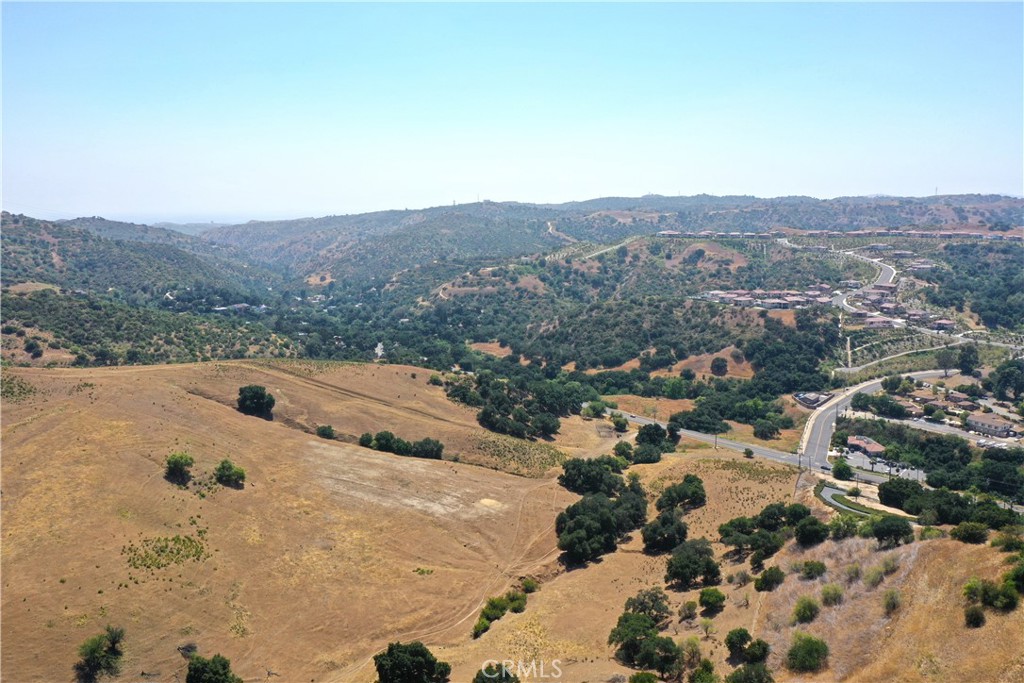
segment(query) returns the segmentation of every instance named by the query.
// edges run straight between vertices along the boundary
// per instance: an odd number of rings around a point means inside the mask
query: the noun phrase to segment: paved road
[[[859,515],[864,515],[865,513],[859,510],[849,507],[840,501],[834,499],[836,495],[846,495],[845,491],[826,484],[821,491],[821,495],[829,504],[846,511]]]
[[[838,307],[847,312],[854,312],[860,310],[848,303],[848,299],[851,295],[861,293],[879,284],[892,284],[895,279],[896,273],[895,269],[879,260],[873,259],[848,251],[841,252],[856,259],[870,264],[879,268],[879,272],[874,282],[870,284],[855,290],[839,294],[833,298],[833,305]]]
[[[825,464],[837,416],[847,408],[854,394],[860,392],[873,393],[881,388],[882,379],[875,379],[849,388],[838,394],[816,410],[809,418],[804,429],[801,448],[813,468],[817,468]],[[943,376],[942,370],[907,373],[915,379]]]
[[[784,463],[794,465],[798,464],[798,454],[788,453],[758,445],[748,444],[695,431],[681,429],[678,434],[696,440],[741,452],[748,448],[757,456]],[[668,425],[649,418],[623,413],[624,417],[630,422],[641,425],[648,424],[658,424],[667,429]]]

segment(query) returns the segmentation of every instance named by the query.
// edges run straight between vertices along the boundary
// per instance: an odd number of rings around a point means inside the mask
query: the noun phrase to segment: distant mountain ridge
[[[662,229],[765,231],[782,227],[815,230],[851,230],[880,227],[971,226],[984,229],[990,226],[1014,227],[1024,225],[1024,200],[996,195],[963,195],[920,198],[892,197],[843,197],[825,200],[799,196],[764,199],[751,196],[714,196],[670,197],[651,195],[637,198],[611,197],[561,204],[538,204],[482,201],[477,203],[421,209],[240,224],[205,230],[200,237],[211,242],[239,247],[255,259],[306,275],[322,272],[351,277],[387,277],[417,265],[440,259],[504,258],[549,251],[566,242],[558,233],[578,240],[605,242]]]

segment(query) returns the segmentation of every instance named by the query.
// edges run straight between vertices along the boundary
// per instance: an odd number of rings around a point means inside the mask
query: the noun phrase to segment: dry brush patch
[[[1019,611],[995,617],[1001,622],[979,637],[991,624],[981,629],[966,629],[963,624],[962,584],[974,574],[997,576],[1003,569],[1000,563],[1004,556],[990,549],[943,540],[916,543],[880,553],[874,540],[853,538],[838,542],[828,541],[804,552],[790,543],[773,561],[784,568],[799,562],[818,559],[827,565],[827,574],[810,582],[790,573],[782,586],[770,593],[760,594],[754,633],[769,642],[774,652],[769,663],[777,671],[776,680],[805,680],[784,670],[784,658],[797,628],[790,619],[797,599],[802,596],[820,597],[822,586],[830,582],[842,585],[843,599],[838,605],[822,605],[819,616],[810,624],[799,624],[799,629],[825,640],[830,646],[829,666],[822,679],[852,681],[1018,680],[1024,661],[1019,653],[1019,643],[1024,641],[1024,619]],[[888,590],[898,590],[902,604],[890,617],[886,615],[882,597]],[[864,579],[876,567],[883,578],[874,589]],[[887,557],[899,564],[890,574],[880,570]],[[848,569],[860,568],[860,576],[851,580]]]

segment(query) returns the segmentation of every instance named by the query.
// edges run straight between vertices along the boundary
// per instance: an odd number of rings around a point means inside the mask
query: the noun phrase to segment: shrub
[[[876,588],[883,581],[885,573],[881,566],[873,567],[866,571],[863,578],[864,583],[870,588]]]
[[[795,537],[798,543],[804,547],[808,547],[819,544],[828,538],[830,532],[829,527],[824,524],[812,516],[808,516],[800,520],[795,527]]]
[[[801,568],[800,574],[803,579],[810,580],[818,578],[822,576],[826,573],[826,565],[822,562],[813,560],[804,562]]]
[[[837,584],[827,584],[822,587],[822,594],[821,592],[822,603],[826,606],[834,606],[840,604],[843,599],[843,589]]]
[[[858,523],[857,517],[851,514],[840,514],[831,520],[829,524],[830,533],[833,540],[839,540],[855,536]]]
[[[859,564],[852,564],[845,567],[844,574],[845,578],[848,584],[852,584],[861,578],[861,568]]]
[[[909,522],[905,519],[893,516],[886,516],[872,523],[872,534],[878,541],[879,547],[884,548],[896,547],[904,542],[909,542],[913,540],[913,530]]]
[[[534,579],[528,577],[521,580],[521,587],[523,592],[529,594],[536,592],[539,588],[539,582]]]
[[[1003,528],[999,534],[990,542],[992,546],[1006,552],[1019,552],[1024,550],[1024,538],[1021,527],[1008,526]]]
[[[711,618],[702,618],[699,626],[700,630],[704,633],[705,638],[708,638],[717,631]]]
[[[745,570],[739,570],[734,577],[734,584],[740,587],[744,586],[750,582],[751,578],[749,573]]]
[[[794,636],[794,642],[787,654],[786,663],[788,668],[796,672],[815,672],[820,670],[826,662],[830,650],[824,641],[804,633],[798,632]]]
[[[627,460],[632,460],[633,447],[628,441],[618,441],[613,448],[612,451],[615,456],[623,458]]]
[[[726,597],[722,592],[715,588],[703,588],[699,595],[699,605],[711,613],[716,613],[722,610],[726,601]]]
[[[756,591],[763,592],[773,591],[777,587],[782,584],[785,578],[785,574],[780,568],[773,566],[765,570],[755,581],[754,586]]]
[[[217,482],[224,486],[235,488],[241,488],[244,483],[246,476],[244,469],[235,465],[228,459],[224,459],[219,464],[215,471],[215,478]]]
[[[978,544],[986,542],[988,537],[988,529],[984,524],[976,522],[962,522],[950,531],[950,536],[955,539],[965,543]]]
[[[888,576],[896,572],[899,567],[899,562],[898,558],[892,555],[889,555],[882,559],[881,567],[884,574]]]
[[[812,597],[808,596],[801,596],[796,602],[793,615],[795,623],[810,623],[818,616],[820,609],[818,602]]]
[[[747,646],[753,640],[747,629],[743,628],[737,628],[730,631],[725,638],[725,644],[729,652],[731,657],[738,657],[743,654]]]
[[[321,438],[328,439],[335,439],[335,431],[331,425],[319,425],[316,429],[316,435]]]
[[[523,592],[511,590],[505,596],[508,606],[508,610],[513,613],[521,613],[525,610],[527,603],[527,595]]]
[[[946,537],[946,532],[939,528],[931,526],[924,526],[919,533],[919,539],[922,541],[931,540]]]
[[[474,639],[479,637],[490,629],[491,622],[484,617],[480,617],[473,627],[472,636]]]
[[[997,585],[994,581],[973,577],[964,585],[963,594],[969,603],[980,603],[986,606],[1005,611],[1015,609],[1019,600],[1019,595],[1013,582],[1007,578],[1002,585]]]
[[[690,668],[697,666],[702,659],[700,649],[699,641],[696,636],[692,636],[685,639],[681,648],[681,660],[683,665]]]
[[[832,473],[835,479],[849,481],[853,476],[853,469],[845,459],[840,458],[833,466]]]
[[[966,607],[964,612],[965,626],[969,628],[978,628],[984,625],[986,620],[983,608],[978,605],[970,605]]]
[[[658,683],[658,676],[649,672],[636,672],[630,676],[627,683]]]
[[[188,670],[185,683],[242,683],[242,679],[232,672],[230,666],[230,660],[218,654],[208,659],[202,657],[197,654],[192,654],[189,659]]]
[[[662,457],[662,449],[651,444],[644,443],[637,446],[632,453],[632,461],[636,464],[650,464],[660,462]]]
[[[883,606],[886,616],[890,616],[900,608],[901,604],[901,597],[899,591],[895,589],[888,589],[883,596]]]
[[[444,447],[442,443],[437,440],[430,438],[425,438],[413,443],[411,447],[411,455],[415,457],[431,459],[442,459]]]
[[[774,683],[774,679],[770,672],[764,664],[760,663],[749,663],[742,665],[726,677],[726,683]]]
[[[169,481],[180,484],[186,484],[192,476],[189,469],[194,463],[194,459],[188,454],[184,452],[179,452],[168,455],[166,461],[165,478]]]
[[[702,659],[696,669],[692,672],[688,678],[689,683],[717,683],[720,679],[714,672],[714,665],[709,659]]]
[[[494,597],[488,599],[481,613],[482,618],[492,622],[502,618],[509,608],[509,600],[504,596]]]
[[[698,605],[696,601],[687,601],[679,608],[679,616],[681,620],[690,621],[696,618],[698,611]]]
[[[272,417],[272,410],[275,404],[275,400],[273,396],[267,392],[265,387],[257,385],[249,385],[240,388],[237,403],[239,411],[244,414],[260,416],[268,418]]]
[[[770,646],[766,641],[759,639],[754,639],[747,647],[744,653],[744,659],[750,663],[756,663],[766,661],[770,653]]]
[[[420,683],[447,683],[452,669],[448,663],[437,660],[428,649],[419,640],[404,645],[399,642],[389,644],[386,651],[374,656],[374,663],[377,670],[379,683],[406,683],[411,680]]]

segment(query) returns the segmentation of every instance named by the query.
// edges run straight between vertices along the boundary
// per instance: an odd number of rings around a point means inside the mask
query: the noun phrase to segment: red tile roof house
[[[863,452],[869,456],[880,456],[885,454],[885,447],[871,439],[867,437],[859,436],[849,436],[847,440],[847,446],[851,449]]]

